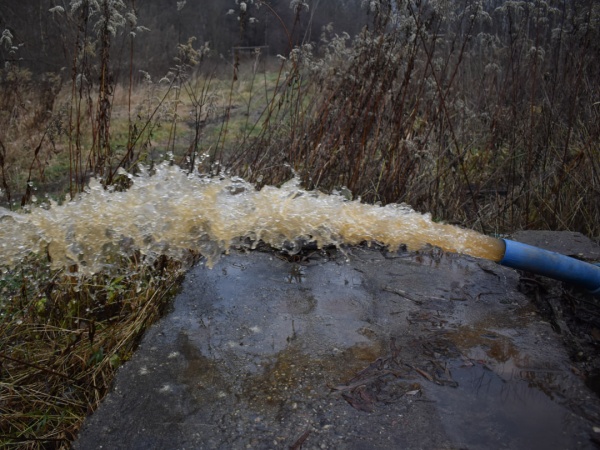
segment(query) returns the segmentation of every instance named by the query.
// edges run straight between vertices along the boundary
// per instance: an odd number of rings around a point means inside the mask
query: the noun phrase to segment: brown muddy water
[[[413,251],[429,244],[450,251],[498,261],[502,258],[504,249],[501,242],[472,231],[434,222],[428,214],[421,214],[404,205],[391,204],[383,207],[364,204],[357,200],[348,202],[342,195],[327,195],[314,191],[308,192],[300,188],[297,180],[293,179],[279,188],[266,186],[258,192],[254,186],[238,178],[209,178],[188,174],[177,167],[165,163],[150,171],[143,169],[135,176],[121,172],[132,180],[132,186],[124,192],[106,190],[93,179],[86,192],[73,201],[59,205],[53,202],[43,202],[26,213],[19,213],[0,208],[0,248],[5,266],[11,266],[30,253],[48,254],[54,268],[77,267],[80,273],[88,274],[111,269],[120,256],[129,257],[139,251],[149,262],[162,253],[178,259],[186,258],[190,250],[201,252],[212,265],[224,251],[241,242],[264,242],[278,248],[286,248],[291,252],[299,250],[303,243],[312,242],[321,247],[328,245],[355,244],[365,241],[378,241],[393,250],[404,244]]]

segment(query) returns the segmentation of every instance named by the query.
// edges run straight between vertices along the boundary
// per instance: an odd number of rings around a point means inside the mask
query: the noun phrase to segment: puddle
[[[581,381],[568,370],[568,361],[544,357],[544,351],[553,352],[546,347],[534,346],[527,342],[527,331],[518,327],[531,312],[523,311],[521,315],[512,317],[514,327],[504,328],[499,325],[510,326],[511,319],[504,317],[495,321],[487,319],[469,326],[463,326],[445,335],[461,354],[461,358],[450,358],[445,362],[459,388],[455,391],[433,388],[435,400],[439,403],[446,429],[464,446],[470,448],[487,448],[489,427],[503,440],[505,448],[582,448],[589,444],[589,427],[582,426],[577,419],[578,414],[588,415],[573,402],[573,397],[589,398],[586,392],[582,390]],[[448,410],[464,409],[469,412],[469,421],[457,420]],[[588,417],[593,418],[596,413],[591,413]]]
[[[575,414],[553,401],[551,397],[527,381],[519,378],[505,379],[482,364],[466,367],[460,359],[449,362],[453,378],[460,387],[456,389],[446,389],[430,386],[446,430],[460,448],[490,448],[490,434],[494,435],[494,441],[502,448],[542,449],[557,448],[571,449],[582,448],[588,441],[586,430],[577,423]],[[463,410],[464,414],[456,415],[456,410]],[[536,374],[530,370],[528,374]]]

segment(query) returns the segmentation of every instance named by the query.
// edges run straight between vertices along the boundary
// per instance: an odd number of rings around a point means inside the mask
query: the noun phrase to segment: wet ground
[[[188,273],[182,293],[175,299],[171,312],[148,331],[137,353],[119,371],[113,391],[87,421],[74,448],[79,449],[275,449],[280,448],[301,449],[431,449],[594,449],[600,440],[600,400],[585,382],[596,361],[593,325],[575,331],[564,307],[545,310],[545,298],[564,287],[485,261],[429,250],[417,253],[387,253],[384,249],[355,247],[341,251],[307,252],[292,258],[272,252],[233,252],[219,261],[212,270],[199,265]],[[578,256],[596,249],[588,240]],[[561,234],[566,246],[575,238]],[[521,240],[532,243],[533,236],[521,236]],[[573,298],[586,298],[582,293],[572,293]]]

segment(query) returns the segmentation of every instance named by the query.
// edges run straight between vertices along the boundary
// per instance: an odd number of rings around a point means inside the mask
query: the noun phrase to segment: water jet
[[[404,245],[412,252],[430,244],[446,251],[490,260],[512,268],[528,271],[578,285],[594,293],[600,292],[600,268],[564,255],[512,241],[493,238],[473,231],[434,221],[430,214],[422,214],[403,204],[369,205],[343,196],[303,190],[298,179],[294,178],[280,187],[266,186],[259,190],[253,185],[238,178],[192,175],[166,163],[156,166],[152,174],[142,166],[137,175],[127,174],[133,185],[124,193],[105,188],[95,180],[91,180],[87,190],[71,202],[34,207],[26,214],[0,209],[0,251],[3,257],[0,266],[10,267],[32,253],[48,255],[54,269],[77,265],[81,274],[91,274],[111,269],[119,257],[126,258],[138,251],[148,263],[161,254],[177,259],[185,258],[190,249],[205,256],[210,267],[220,255],[241,242],[250,242],[250,247],[261,241],[277,248],[284,248],[291,242],[306,242],[320,248],[330,245],[355,245],[364,242],[378,242],[393,252]]]

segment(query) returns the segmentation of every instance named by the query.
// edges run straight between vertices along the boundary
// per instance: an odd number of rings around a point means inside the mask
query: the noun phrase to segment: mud
[[[191,270],[169,313],[147,333],[136,355],[120,369],[113,389],[99,409],[85,423],[74,449],[211,449],[326,448],[367,449],[402,448],[477,449],[594,448],[600,436],[600,400],[585,383],[585,366],[595,359],[589,352],[583,362],[573,359],[572,349],[524,287],[528,276],[490,262],[444,253],[435,249],[414,253],[389,253],[379,248],[351,247],[344,251],[310,252],[291,258],[272,252],[232,252],[210,269],[201,265]]]

